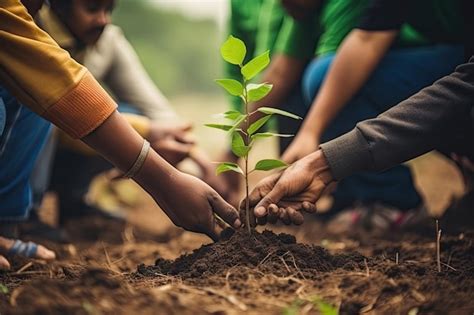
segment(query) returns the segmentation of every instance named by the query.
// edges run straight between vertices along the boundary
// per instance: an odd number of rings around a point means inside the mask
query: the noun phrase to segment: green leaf
[[[298,299],[296,299],[289,305],[283,309],[282,314],[283,315],[299,315],[300,313],[300,309],[303,305],[304,302],[302,300]]]
[[[216,169],[216,174],[218,175],[221,173],[229,171],[233,171],[238,173],[243,174],[243,172],[239,165],[238,165],[234,163],[227,162],[223,162],[218,165]]]
[[[263,113],[266,114],[276,114],[292,118],[301,120],[302,118],[296,115],[289,112],[274,108],[268,107],[261,107],[257,109],[258,111]]]
[[[243,76],[244,76],[246,80],[250,80],[256,76],[258,74],[264,69],[267,67],[270,62],[269,52],[267,49],[267,51],[251,60],[245,65],[241,68],[241,72]]]
[[[250,146],[246,146],[244,141],[240,133],[238,132],[233,132],[232,137],[232,143],[231,145],[232,151],[236,156],[241,157],[246,156],[250,150]]]
[[[319,311],[322,315],[338,315],[339,313],[337,309],[332,305],[326,302],[321,300],[319,300],[312,302],[318,307]]]
[[[224,118],[232,120],[236,120],[241,118],[243,115],[243,114],[236,110],[232,110],[228,111],[223,114]]]
[[[295,135],[289,134],[278,134],[269,132],[266,132],[262,133],[258,133],[254,134],[251,136],[252,140],[259,138],[277,137],[285,138],[289,137],[293,137]]]
[[[231,133],[235,131],[236,130],[240,130],[239,128],[241,123],[245,120],[246,116],[247,115],[242,115],[241,117],[235,120],[234,124],[230,130],[229,128],[229,132]]]
[[[271,170],[277,168],[289,166],[286,163],[280,160],[274,159],[265,159],[258,162],[257,163],[255,167],[255,170],[259,170],[266,171]]]
[[[218,79],[214,81],[226,90],[226,91],[232,95],[237,96],[243,95],[242,94],[244,89],[242,84],[236,80],[230,79]]]
[[[234,120],[241,119],[243,115],[244,116],[240,111],[236,110],[232,110],[222,113],[213,115],[213,117],[219,118],[223,118],[231,120]]]
[[[4,294],[8,294],[9,292],[9,291],[8,287],[3,284],[0,284],[0,293]]]
[[[272,90],[273,84],[262,83],[260,84],[248,84],[246,88],[247,90],[247,96],[249,101],[257,101],[265,97]]]
[[[205,124],[205,126],[212,128],[214,128],[223,130],[227,131],[231,130],[234,126],[230,125],[220,124]]]
[[[224,60],[232,64],[239,65],[241,66],[246,54],[246,47],[243,41],[237,38],[230,35],[228,39],[224,42],[220,49],[221,55]]]
[[[251,135],[258,131],[271,117],[271,115],[267,115],[259,119],[250,125],[247,131],[248,135]]]

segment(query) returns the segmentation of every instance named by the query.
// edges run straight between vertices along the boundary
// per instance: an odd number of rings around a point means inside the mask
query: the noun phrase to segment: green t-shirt
[[[247,52],[244,64],[254,57],[268,50],[272,51],[281,27],[285,13],[278,0],[231,0],[231,14],[229,24],[229,34],[239,38],[246,44]],[[240,81],[241,77],[240,70],[238,66],[226,63],[224,65],[224,73],[227,78],[231,78]],[[241,109],[242,104],[239,97],[230,96],[230,101],[233,109]]]
[[[303,21],[297,21],[288,16],[285,17],[275,48],[275,52],[284,54],[299,58],[310,58],[314,55],[318,56],[335,52],[343,40],[352,29],[357,27],[371,1],[367,0],[326,0],[318,11],[313,17]],[[401,26],[399,35],[394,47],[409,47],[433,44],[439,42],[446,42],[459,43],[463,37],[463,23],[460,12],[461,0],[422,0],[413,2],[413,14],[418,14],[418,18],[412,18],[412,23],[405,23]]]
[[[311,17],[301,21],[286,16],[275,47],[276,52],[299,58],[309,59],[314,55],[322,55],[331,52],[335,52],[340,44],[346,36],[358,23],[368,4],[368,0],[326,0],[321,6],[315,14]]]

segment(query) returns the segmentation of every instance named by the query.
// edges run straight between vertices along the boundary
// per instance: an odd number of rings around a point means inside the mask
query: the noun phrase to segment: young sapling
[[[255,57],[245,64],[244,61],[247,51],[246,47],[243,41],[230,35],[229,37],[220,48],[221,55],[224,60],[240,68],[241,77],[241,81],[230,79],[219,79],[215,81],[230,94],[241,99],[243,104],[243,112],[236,110],[231,110],[219,115],[232,122],[228,124],[206,124],[206,126],[223,130],[228,132],[231,137],[231,148],[233,153],[238,157],[243,159],[243,170],[238,164],[229,162],[223,162],[218,165],[216,171],[217,174],[230,171],[236,172],[244,176],[245,184],[246,202],[244,211],[246,227],[251,234],[255,221],[254,217],[249,208],[249,200],[248,202],[249,189],[248,178],[250,173],[257,170],[266,171],[287,166],[286,162],[276,159],[264,159],[257,162],[253,169],[250,170],[249,161],[249,154],[256,140],[261,138],[272,137],[290,137],[294,135],[271,133],[273,132],[258,132],[269,120],[274,115],[281,115],[296,119],[302,119],[302,118],[289,112],[270,107],[261,107],[254,111],[249,112],[249,104],[261,100],[271,91],[273,86],[267,83],[254,84],[249,82],[262,71],[267,67],[270,62],[269,50]],[[258,113],[263,114],[263,116],[252,122],[252,117]]]

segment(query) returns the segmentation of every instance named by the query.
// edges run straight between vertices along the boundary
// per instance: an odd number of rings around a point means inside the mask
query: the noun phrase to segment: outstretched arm
[[[338,52],[319,92],[312,105],[310,112],[304,121],[300,131],[290,146],[284,154],[282,158],[288,162],[293,162],[316,150],[321,137],[324,131],[330,123],[343,108],[350,99],[354,96],[367,80],[383,57],[390,46],[396,38],[398,31],[392,30],[375,32],[356,29],[352,31],[344,41]]]
[[[381,171],[399,164],[405,161],[435,149],[463,150],[465,154],[474,156],[473,112],[474,86],[474,58],[470,62],[457,67],[454,73],[443,78],[387,111],[376,118],[360,122],[353,131],[320,146],[327,158],[335,179],[339,180],[358,171],[370,170]]]

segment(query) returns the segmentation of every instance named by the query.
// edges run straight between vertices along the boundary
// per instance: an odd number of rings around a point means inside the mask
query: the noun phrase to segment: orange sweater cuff
[[[75,87],[65,95],[56,103],[49,107],[47,111],[44,113],[44,117],[49,120],[73,138],[82,138],[90,133],[99,126],[116,110],[117,106],[115,102],[99,84],[87,70],[83,77]]]

